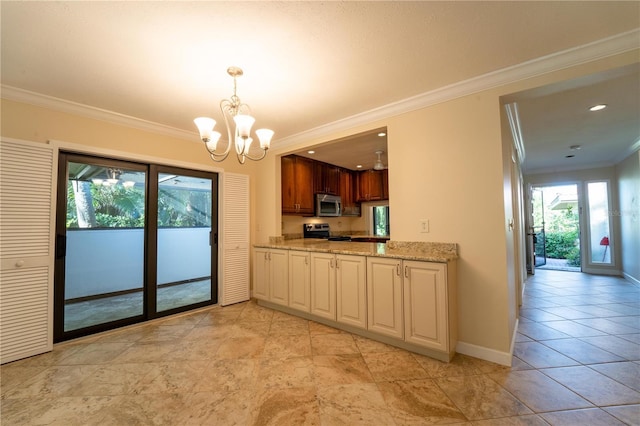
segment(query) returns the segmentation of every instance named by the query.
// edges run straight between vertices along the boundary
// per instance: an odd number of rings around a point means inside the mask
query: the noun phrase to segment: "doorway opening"
[[[577,272],[581,272],[580,225],[580,211],[578,201],[578,184],[562,185],[536,186],[532,188],[533,226],[535,257],[535,267],[541,269],[548,269]]]

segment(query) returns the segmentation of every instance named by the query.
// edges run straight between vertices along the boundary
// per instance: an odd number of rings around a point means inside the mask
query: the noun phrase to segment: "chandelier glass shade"
[[[255,120],[248,105],[241,102],[236,93],[237,85],[237,78],[243,75],[242,69],[235,67],[229,67],[226,72],[233,77],[234,83],[233,94],[230,99],[224,99],[219,103],[227,131],[228,142],[224,150],[218,150],[218,143],[222,134],[214,130],[216,123],[214,119],[206,117],[195,118],[194,122],[199,130],[200,136],[212,160],[220,162],[227,158],[233,144],[238,161],[243,165],[247,158],[256,161],[263,159],[270,145],[274,132],[268,129],[258,129],[254,132],[258,139],[260,152],[256,155],[249,154],[253,141],[251,130]]]

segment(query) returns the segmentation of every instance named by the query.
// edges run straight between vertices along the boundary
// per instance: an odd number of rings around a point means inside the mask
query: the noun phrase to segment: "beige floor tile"
[[[153,370],[157,368],[155,363],[144,363],[142,364],[119,364],[115,365],[111,364],[93,367],[95,370],[70,390],[68,394],[74,396],[105,396],[128,395],[140,392],[146,375]]]
[[[165,362],[172,352],[174,352],[179,349],[175,342],[160,342],[158,343],[137,343],[131,346],[119,355],[113,359],[113,363],[125,364],[130,363],[164,362]]]
[[[8,391],[40,373],[44,371],[47,367],[45,366],[41,366],[23,367],[17,364],[13,363],[12,364],[4,365],[0,370],[0,394],[3,399]]]
[[[269,336],[288,335],[309,335],[309,325],[307,320],[288,320],[283,318],[282,320],[278,321],[272,321],[271,326],[269,332]]]
[[[593,405],[575,393],[546,376],[537,370],[527,370],[525,371],[516,371],[505,373],[501,373],[491,374],[490,377],[502,386],[536,413],[542,412],[575,409],[580,408],[589,408]]]
[[[487,376],[482,375],[475,376],[453,377],[434,379],[436,383],[456,405],[469,420],[477,420],[518,416],[533,413],[525,405]]]
[[[100,366],[75,365],[73,366],[57,366],[49,367],[22,383],[11,388],[3,397],[9,399],[15,399],[31,397],[49,397],[66,396],[71,395],[86,378],[101,368]]]
[[[362,355],[375,381],[384,381],[407,380],[420,379],[429,378],[426,372],[409,352],[402,351],[400,352],[376,353],[366,353]]]
[[[586,425],[591,426],[623,426],[625,424],[603,410],[598,408],[593,408],[587,409],[565,411],[561,411],[550,413],[544,413],[540,415],[551,425],[574,426],[582,426]]]
[[[363,358],[360,354],[343,354],[339,355],[321,355],[313,357],[313,376],[316,384],[320,385],[339,384],[368,383],[372,383],[374,380]]]
[[[261,337],[241,337],[239,338],[229,338],[221,343],[216,354],[216,358],[225,359],[250,358],[256,358],[261,356],[264,350],[265,344],[265,338]]]
[[[320,406],[320,415],[323,425],[342,425],[346,426],[367,425],[393,425],[394,421],[384,400],[376,385],[372,383],[362,383],[331,386],[318,386],[318,395]]]
[[[624,359],[612,353],[599,348],[583,341],[579,339],[572,338],[570,339],[562,339],[552,340],[541,342],[546,346],[583,364],[602,363],[606,362],[623,361]]]
[[[266,388],[258,392],[254,400],[253,407],[251,411],[250,420],[247,424],[258,426],[265,425],[281,426],[316,425],[320,425],[320,413],[315,386],[308,387],[284,388]]]
[[[341,354],[360,353],[351,334],[345,333],[341,334],[329,334],[311,335],[311,343],[313,355],[330,355]]]
[[[197,392],[206,391],[234,391],[246,388],[252,388],[256,383],[258,359],[220,359],[214,361],[208,365],[201,371],[199,380],[193,390]]]
[[[312,352],[311,349],[311,342],[309,334],[283,335],[270,335],[266,340],[263,355],[265,357],[284,358],[291,357],[310,356]]]
[[[343,331],[326,325],[313,321],[309,321],[309,331],[311,335],[322,334],[346,334]]]
[[[430,378],[421,380],[386,382],[378,382],[377,385],[389,409],[390,414],[398,424],[406,425],[433,424],[445,424],[466,422],[466,418],[463,414],[438,386]]]
[[[188,426],[197,425],[206,425],[243,426],[247,425],[251,406],[254,396],[254,389],[240,389],[233,391],[215,390],[190,394],[187,399],[187,405],[175,424]]]
[[[62,397],[50,400],[48,409],[44,410],[42,405],[35,409],[31,417],[31,424],[40,425],[47,425],[52,424],[74,426],[101,425],[106,424],[104,416],[113,411],[115,407],[119,405],[125,397],[121,396],[99,396],[93,397],[80,396],[76,397]]]
[[[58,365],[91,364],[104,364],[112,362],[117,356],[121,354],[133,344],[131,343],[106,343],[97,342],[86,345],[86,346],[61,360]]]
[[[258,367],[257,383],[259,387],[282,387],[286,388],[291,387],[304,387],[313,385],[314,366],[312,357],[308,356],[300,357],[278,358],[264,358],[260,360]]]
[[[375,353],[392,352],[401,351],[402,349],[360,336],[354,335],[354,340],[358,348],[361,353]]]
[[[154,394],[152,398],[147,395],[130,395],[123,397],[116,403],[102,410],[103,415],[98,424],[108,426],[135,425],[165,425],[180,424],[183,414],[189,405],[188,404],[186,394]]]
[[[229,337],[237,338],[246,337],[244,338],[260,337],[264,338],[268,336],[270,329],[271,325],[271,321],[259,321],[243,320],[234,322],[231,329],[231,333]]]
[[[232,328],[223,326],[215,325],[204,325],[194,327],[190,332],[183,337],[183,340],[195,340],[218,339],[223,339],[232,336]]]
[[[420,365],[426,372],[428,376],[434,378],[473,375],[480,374],[481,372],[472,358],[460,354],[456,354],[449,363],[444,362],[424,356],[413,354],[413,357],[417,360]]]
[[[210,361],[188,361],[186,362],[174,362],[151,364],[151,369],[143,378],[140,383],[137,391],[142,394],[169,393],[181,393],[190,392],[201,379],[205,369],[208,365]]]

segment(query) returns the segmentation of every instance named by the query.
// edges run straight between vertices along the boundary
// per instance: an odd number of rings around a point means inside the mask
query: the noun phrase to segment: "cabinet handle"
[[[406,279],[407,278],[409,278],[408,269],[408,265],[405,265],[405,271],[404,271]]]
[[[308,265],[309,263],[309,258],[305,256],[305,265]]]
[[[268,255],[270,253],[266,252],[264,254],[264,260],[269,260]]]
[[[330,262],[330,268],[334,268],[334,259],[331,259]]]
[[[340,267],[340,261],[338,258],[336,261],[336,269],[339,269]]]
[[[399,262],[396,266],[396,270],[397,276],[400,276],[401,272],[400,274],[400,266]]]
[[[268,260],[271,261],[271,254],[269,251],[268,256]]]

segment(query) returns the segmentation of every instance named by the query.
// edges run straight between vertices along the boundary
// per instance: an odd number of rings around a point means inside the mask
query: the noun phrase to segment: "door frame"
[[[219,189],[220,173],[216,171],[206,171],[200,168],[177,167],[154,163],[149,160],[131,160],[122,156],[110,157],[100,154],[63,149],[58,147],[57,157],[58,161],[56,192],[56,211],[53,298],[53,341],[58,342],[117,328],[218,303],[219,275],[219,258],[217,237],[219,233],[220,194]],[[143,283],[143,314],[99,324],[76,330],[64,332],[65,272],[65,257],[60,254],[62,250],[66,250],[66,223],[68,162],[74,159],[78,161],[89,160],[102,166],[144,170],[146,176],[145,183],[145,211]],[[185,175],[205,177],[212,180],[212,194],[211,253],[211,300],[163,311],[157,312],[156,308],[157,226],[157,200],[158,190],[157,175],[159,171],[177,171]],[[60,196],[61,187],[63,196]],[[151,196],[152,189],[155,195]]]

